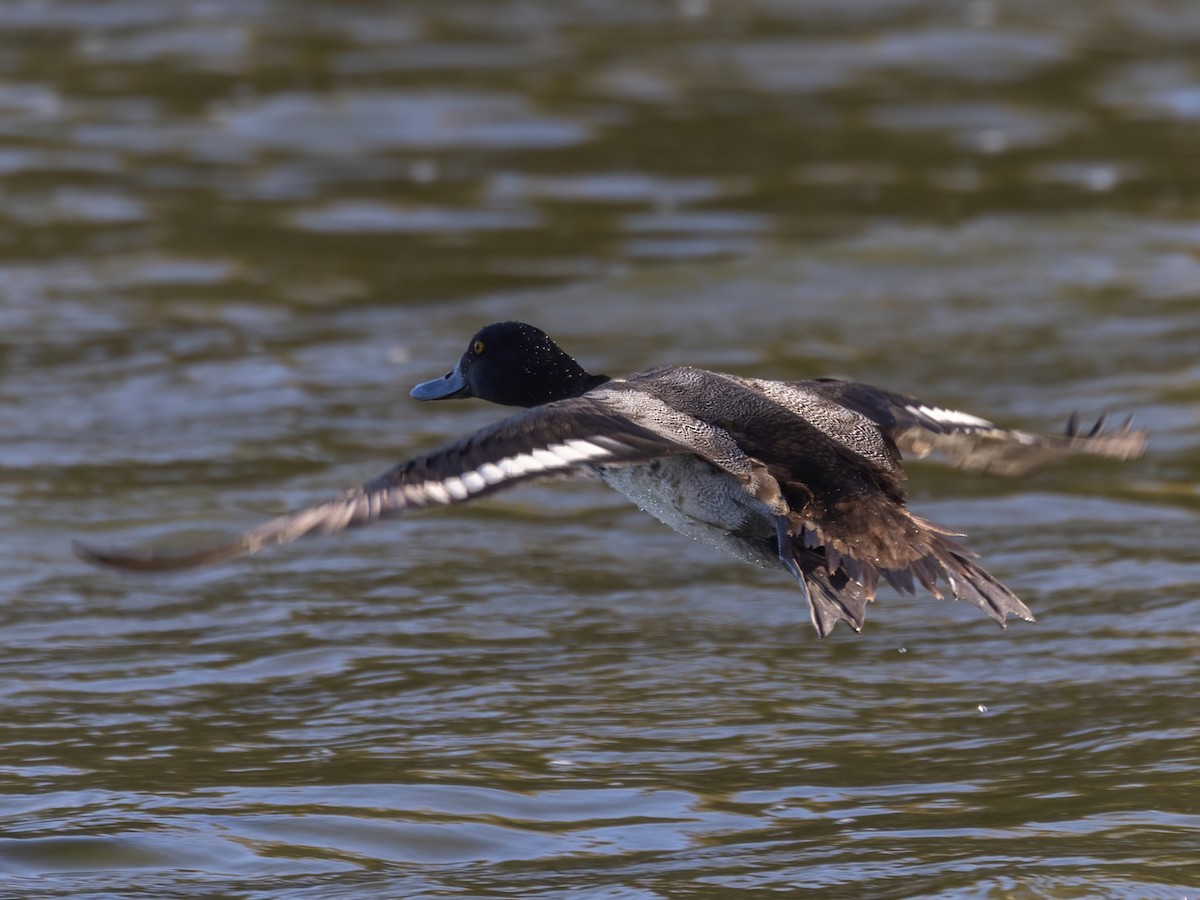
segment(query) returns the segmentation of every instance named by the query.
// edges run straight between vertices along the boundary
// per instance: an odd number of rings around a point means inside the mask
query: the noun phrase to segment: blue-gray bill
[[[454,369],[441,378],[420,383],[410,390],[410,394],[413,398],[424,401],[458,398],[466,398],[471,396],[460,368],[457,364]]]

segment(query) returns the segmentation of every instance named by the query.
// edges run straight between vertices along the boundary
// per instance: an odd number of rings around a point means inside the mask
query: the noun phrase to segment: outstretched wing
[[[166,571],[190,568],[252,554],[270,546],[288,543],[305,536],[338,532],[415,509],[466,502],[525,481],[580,473],[587,465],[630,463],[688,451],[608,410],[600,403],[581,397],[540,406],[512,416],[459,441],[404,462],[366,484],[346,491],[332,500],[269,521],[248,530],[227,544],[186,554],[165,555],[151,551],[107,549],[76,542],[73,546],[78,557],[96,564],[136,571]]]
[[[1006,476],[1020,475],[1071,454],[1080,453],[1124,460],[1139,457],[1145,449],[1146,435],[1144,431],[1131,429],[1131,420],[1108,432],[1103,431],[1104,417],[1086,431],[1081,430],[1074,415],[1070,418],[1063,435],[1043,435],[1001,427],[990,421],[967,413],[924,403],[910,396],[890,392],[864,384],[828,379],[820,379],[806,384],[825,396],[867,417],[876,423],[905,455],[920,458],[934,454],[951,464],[966,470]]]

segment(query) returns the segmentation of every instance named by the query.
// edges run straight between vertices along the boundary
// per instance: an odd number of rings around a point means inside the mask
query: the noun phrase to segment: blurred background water
[[[855,0],[383,2],[379,0],[8,0],[0,5],[0,684],[0,895],[18,897],[682,897],[1195,898],[1200,890],[1200,550],[1200,5],[1184,0]],[[407,388],[445,371],[480,324],[514,317],[541,324],[592,369],[616,374],[670,361],[777,378],[849,375],[1027,428],[1056,430],[1069,413],[1133,412],[1152,435],[1149,456],[1127,466],[1083,459],[1014,483],[912,465],[913,508],[959,529],[1040,617],[1002,632],[972,609],[884,592],[864,632],[817,641],[788,578],[713,556],[594,485],[533,486],[474,507],[419,516],[186,576],[139,579],[90,570],[69,555],[70,537],[127,544],[237,528],[326,496],[503,414],[477,404],[417,405]]]

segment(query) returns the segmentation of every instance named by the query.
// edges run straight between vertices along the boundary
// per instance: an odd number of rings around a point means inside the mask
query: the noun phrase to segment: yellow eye
[[[476,340],[473,345],[473,351],[475,355],[481,355],[484,350],[484,342],[481,340]]]

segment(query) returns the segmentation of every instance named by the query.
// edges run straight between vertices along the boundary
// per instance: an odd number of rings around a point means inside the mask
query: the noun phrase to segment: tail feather
[[[911,565],[909,568],[898,570],[887,569],[883,570],[883,574],[890,585],[897,591],[902,593],[915,594],[914,575]]]
[[[865,621],[867,604],[873,600],[881,577],[899,592],[915,594],[917,582],[939,600],[943,596],[937,585],[944,582],[953,598],[975,604],[1003,628],[1009,615],[1033,622],[1034,615],[1021,600],[973,559],[973,554],[937,525],[912,517],[920,527],[912,558],[907,565],[885,568],[876,564],[821,545],[812,529],[804,528],[790,540],[783,552],[789,554],[788,568],[801,574],[800,584],[810,608],[810,617],[819,637],[828,636],[839,621],[845,621],[856,631],[860,631]]]
[[[805,575],[805,593],[809,602],[811,620],[820,637],[825,637],[832,632],[838,621],[846,621],[856,632],[860,631],[865,621],[867,603],[874,599],[865,587],[849,579],[843,569],[831,574],[820,567]]]
[[[1027,606],[1011,591],[975,562],[962,557],[956,557],[959,564],[956,571],[948,569],[946,573],[947,581],[956,599],[969,601],[980,608],[1002,627],[1006,627],[1006,620],[1010,615],[1032,622],[1036,619]]]

